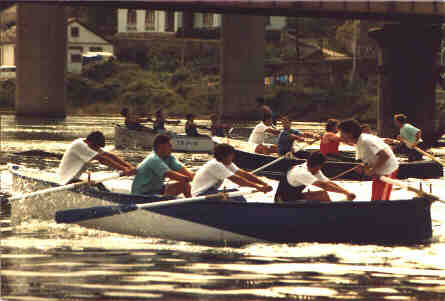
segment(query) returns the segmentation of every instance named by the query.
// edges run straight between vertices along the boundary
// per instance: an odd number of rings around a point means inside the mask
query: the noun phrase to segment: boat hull
[[[130,148],[135,149],[151,149],[153,145],[153,141],[157,134],[149,130],[145,131],[145,130],[138,131],[134,130],[130,130],[120,125],[116,125],[114,130],[115,134],[114,140],[116,149]],[[195,152],[212,153],[214,148],[214,143],[210,137],[206,136],[192,137],[185,135],[172,135],[171,143],[173,151],[182,152]]]
[[[406,200],[371,202],[297,203],[276,204],[272,203],[243,203],[221,200],[179,204],[147,209],[134,210],[126,213],[118,212],[106,217],[85,219],[76,223],[83,226],[122,234],[193,242],[206,244],[229,245],[240,245],[258,242],[285,243],[311,242],[334,243],[360,243],[407,244],[424,242],[432,237],[432,230],[430,210],[431,205],[428,200],[420,198]],[[12,220],[31,218],[50,220],[54,219],[58,211],[77,208],[96,207],[97,212],[108,209],[112,206],[158,201],[162,198],[154,196],[146,197],[100,191],[89,187],[79,190],[63,191],[12,202]],[[53,182],[26,175],[15,169],[13,173],[13,190],[23,192],[55,186]]]
[[[443,167],[435,162],[433,161],[416,161],[414,162],[401,162],[399,166],[398,175],[398,179],[415,178],[439,178],[443,176]],[[254,170],[276,159],[276,157],[257,154],[239,150],[235,150],[235,154],[234,163],[239,167],[246,170]],[[272,179],[279,180],[284,171],[288,170],[291,166],[304,163],[306,161],[302,159],[294,159],[292,160],[284,159],[262,170],[258,175],[265,176]],[[348,162],[327,161],[322,169],[323,173],[328,177],[334,177],[345,171],[358,165],[360,163]],[[352,170],[338,179],[364,180],[370,180],[370,178]]]

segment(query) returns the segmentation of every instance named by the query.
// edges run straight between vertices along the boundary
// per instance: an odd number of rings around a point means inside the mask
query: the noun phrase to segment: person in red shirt
[[[351,162],[356,160],[352,157],[349,157],[340,153],[339,150],[339,145],[342,141],[341,137],[337,134],[338,130],[339,120],[335,119],[328,119],[326,126],[326,131],[323,135],[320,144],[320,151],[328,160],[345,161]]]

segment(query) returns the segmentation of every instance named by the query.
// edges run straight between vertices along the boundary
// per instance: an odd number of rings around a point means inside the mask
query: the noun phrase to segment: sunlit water
[[[0,216],[1,234],[1,298],[8,300],[232,300],[306,299],[431,300],[445,300],[445,205],[436,202],[432,208],[434,238],[429,244],[412,246],[389,246],[305,243],[297,244],[255,244],[238,248],[205,246],[182,242],[120,235],[88,229],[73,225],[57,224],[53,221],[27,220],[13,227],[10,222],[11,211],[8,205],[3,204]],[[102,130],[107,137],[107,145],[112,145],[113,123],[122,122],[120,118],[87,116],[83,117],[71,117],[59,122],[25,122],[17,120],[12,116],[2,116],[1,164],[12,162],[32,168],[54,171],[59,163],[59,156],[73,139],[86,136],[92,128]],[[177,154],[187,166],[202,165],[210,156],[199,154]],[[141,161],[148,152],[140,151],[115,151],[120,156],[135,164]],[[355,189],[361,200],[369,199],[369,185],[364,183],[343,182],[351,189]],[[424,181],[424,188],[445,198],[442,180]],[[1,174],[1,192],[10,192],[10,175],[4,170]],[[19,153],[30,150],[39,150],[47,152],[44,156],[26,156]],[[410,195],[400,189],[393,193],[402,197]],[[412,185],[420,185],[420,180],[412,180]],[[104,170],[104,166],[95,166],[95,170]],[[311,124],[306,127],[317,128],[318,124]],[[179,127],[172,130],[183,130]]]

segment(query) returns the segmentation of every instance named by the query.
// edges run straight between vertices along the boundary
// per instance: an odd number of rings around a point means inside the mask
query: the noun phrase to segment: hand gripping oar
[[[87,180],[74,183],[55,187],[53,187],[32,192],[23,194],[21,195],[17,195],[7,198],[8,201],[13,201],[22,199],[34,196],[60,191],[71,189],[84,185],[88,184],[93,185],[110,180],[116,179],[122,177],[122,173],[119,173],[119,174],[93,181],[89,181]]]
[[[101,206],[77,209],[69,209],[56,212],[55,219],[57,223],[74,223],[86,220],[113,216],[119,214],[123,214],[141,209],[156,208],[167,206],[182,204],[213,199],[226,199],[249,194],[258,193],[257,189],[252,191],[242,192],[241,191],[225,193],[224,192],[213,194],[194,197],[162,201],[140,204],[119,205],[111,206]]]
[[[431,194],[425,192],[419,189],[413,187],[399,180],[394,179],[384,176],[379,176],[380,180],[384,182],[392,185],[396,185],[406,189],[409,191],[415,192],[417,194],[421,197],[425,197],[426,198],[432,202],[435,201],[439,201],[443,202],[438,196]]]

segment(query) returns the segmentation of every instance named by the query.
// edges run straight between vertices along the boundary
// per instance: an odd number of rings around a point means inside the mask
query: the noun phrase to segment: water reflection
[[[288,245],[280,244],[252,244],[242,248],[210,247],[175,241],[119,235],[85,228],[75,225],[61,225],[50,221],[28,220],[13,227],[10,221],[11,212],[9,204],[1,203],[0,219],[1,241],[1,296],[6,300],[233,300],[309,299],[324,300],[342,299],[383,300],[445,300],[445,262],[442,257],[445,252],[445,204],[433,204],[434,240],[431,244],[410,246],[388,246],[304,243]],[[18,121],[11,116],[2,118],[3,137],[2,150],[7,157],[7,161],[38,169],[55,170],[59,162],[59,158],[40,154],[27,155],[22,153],[31,150],[41,150],[60,155],[73,138],[86,136],[93,127],[102,130],[106,135],[108,144],[112,143],[113,123],[121,121],[114,117],[70,117],[63,121],[38,123]],[[118,150],[118,154],[136,165],[147,155],[148,151]],[[208,159],[208,155],[177,154],[187,165],[200,165]],[[1,175],[1,191],[7,191],[10,184],[8,176],[4,171]],[[318,124],[304,124],[306,128],[320,127]],[[439,193],[440,186],[435,186],[435,192]]]

